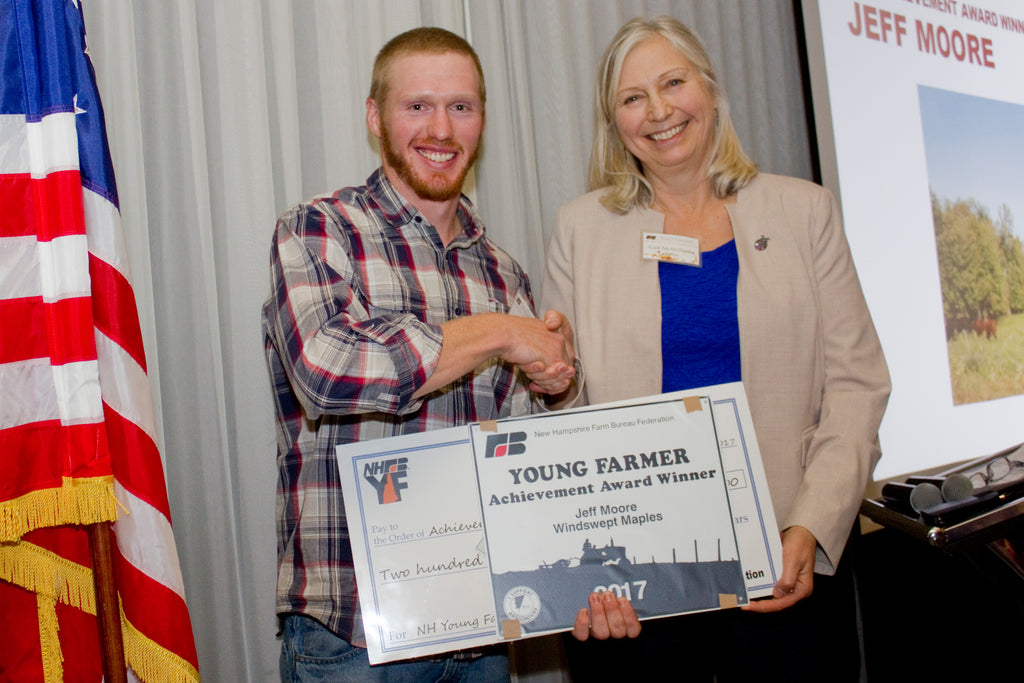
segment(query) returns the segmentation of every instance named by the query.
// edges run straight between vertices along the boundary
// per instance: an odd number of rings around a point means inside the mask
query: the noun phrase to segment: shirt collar
[[[436,238],[436,231],[422,214],[402,197],[387,177],[382,167],[378,167],[367,180],[366,184],[370,195],[379,208],[382,217],[388,224],[397,229],[410,224],[422,224],[425,230],[429,225],[431,234]],[[464,231],[449,244],[447,248],[466,248],[484,236],[484,225],[473,204],[466,196],[462,194],[457,214]]]

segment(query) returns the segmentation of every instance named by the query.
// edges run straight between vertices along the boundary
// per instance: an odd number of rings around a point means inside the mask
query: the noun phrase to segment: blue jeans
[[[472,683],[506,682],[510,680],[507,655],[487,653],[475,658],[436,657],[373,665],[369,663],[366,649],[353,646],[313,619],[302,615],[289,615],[283,618],[282,636],[283,642],[280,660],[281,679],[283,683],[346,682],[416,683],[428,681],[446,681]]]

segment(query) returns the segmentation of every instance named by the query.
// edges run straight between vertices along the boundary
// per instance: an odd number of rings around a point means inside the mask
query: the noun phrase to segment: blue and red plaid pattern
[[[484,312],[532,314],[533,306],[528,277],[518,264],[485,236],[482,223],[471,203],[463,197],[458,212],[464,232],[445,247],[426,218],[402,199],[379,168],[365,184],[293,206],[278,220],[271,252],[272,294],[263,307],[263,330],[275,401],[278,450],[277,528],[279,565],[276,612],[307,614],[354,644],[365,646],[340,481],[334,451],[338,444],[442,428],[531,412],[534,405],[526,384],[509,365],[494,361],[420,401],[411,397],[436,367],[442,344],[441,323],[454,318]]]

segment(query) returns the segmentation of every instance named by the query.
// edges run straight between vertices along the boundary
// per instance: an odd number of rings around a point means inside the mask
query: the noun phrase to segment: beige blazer
[[[829,191],[808,181],[761,174],[739,193],[729,210],[740,264],[737,291],[741,354],[741,371],[780,529],[799,524],[812,531],[819,544],[816,572],[833,574],[880,452],[876,435],[891,390],[888,370],[861,289],[842,226],[838,205]],[[540,310],[557,309],[569,316],[575,330],[577,352],[585,370],[585,400],[592,404],[661,393],[662,370],[660,293],[657,262],[641,260],[641,233],[662,231],[663,215],[645,208],[621,217],[601,207],[597,190],[562,206],[549,247]]]

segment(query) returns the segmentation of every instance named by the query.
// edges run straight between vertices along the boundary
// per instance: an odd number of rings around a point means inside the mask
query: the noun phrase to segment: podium
[[[890,507],[882,499],[866,499],[861,503],[860,513],[880,525],[897,530],[947,552],[962,552],[1013,534],[1017,530],[1024,530],[1024,493],[991,509],[972,516],[961,522],[946,526],[926,524],[920,517],[915,518]],[[1020,568],[1020,575],[1024,581],[1024,568]]]
[[[864,498],[860,511],[863,517],[882,527],[861,536],[854,560],[863,625],[864,652],[869,681],[948,680],[1018,680],[1021,672],[1015,654],[1024,638],[1024,493],[993,502],[949,525],[929,523],[912,511],[906,512],[883,499]],[[988,462],[1016,451],[1011,449],[938,474],[985,472]],[[971,480],[982,484],[981,476]]]
[[[919,516],[901,506],[892,504],[884,498],[863,500],[860,510],[862,515],[880,525],[897,531],[949,554],[961,556],[973,564],[988,579],[1003,587],[1017,599],[1024,615],[1024,443],[950,469],[935,476],[941,478],[954,474],[969,477],[979,494],[961,502],[967,503],[950,522],[937,521],[926,509]]]
[[[1012,596],[1017,601],[1019,609],[1024,616],[1024,495],[951,526],[935,526],[892,509],[881,500],[865,499],[860,508],[861,514],[885,528],[892,529],[947,553],[963,558],[977,569],[983,577],[1005,590],[1004,598]]]

